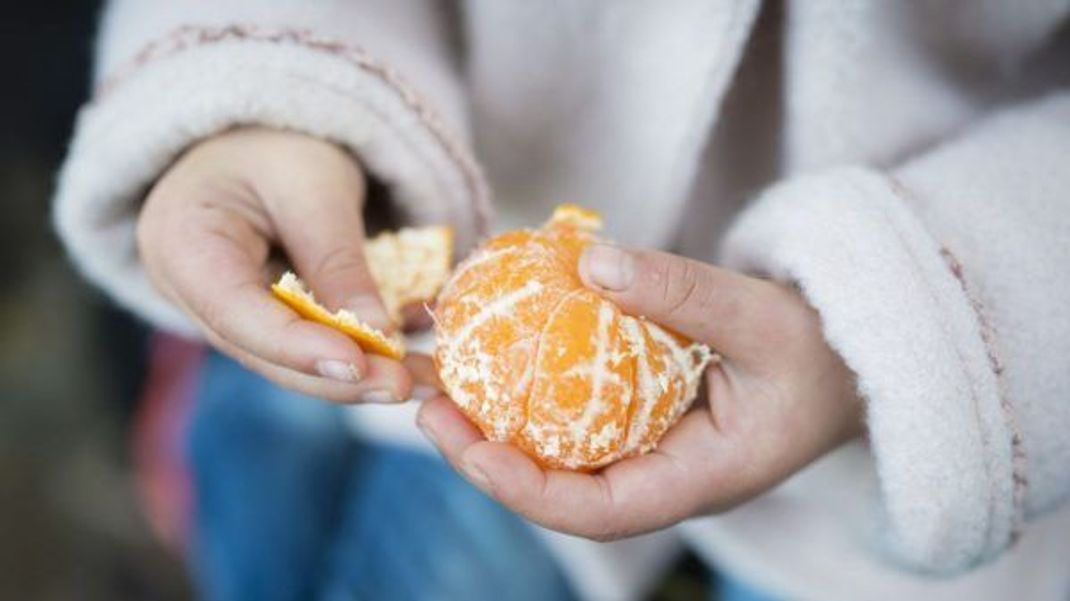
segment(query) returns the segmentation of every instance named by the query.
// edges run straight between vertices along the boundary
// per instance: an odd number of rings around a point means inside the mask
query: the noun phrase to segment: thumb
[[[715,266],[664,252],[645,250],[631,250],[605,244],[596,244],[586,249],[579,262],[579,274],[584,283],[618,305],[625,313],[644,317],[697,341],[708,344],[731,357],[734,351],[749,348],[745,339],[763,304],[761,298],[765,290],[761,281]]]
[[[364,225],[361,213],[361,189],[348,189],[327,190],[321,189],[309,191],[307,198],[295,200],[278,209],[275,218],[279,237],[295,269],[321,302],[330,310],[347,309],[372,326],[388,331],[392,330],[394,325],[386,312],[364,254]]]

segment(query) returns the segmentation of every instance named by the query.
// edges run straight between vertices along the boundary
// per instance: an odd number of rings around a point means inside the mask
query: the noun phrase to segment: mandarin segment
[[[585,470],[596,469],[621,458],[649,450],[690,404],[711,353],[710,349],[677,336],[644,319],[623,314],[616,305],[584,287],[578,275],[578,261],[585,247],[600,240],[594,234],[602,225],[599,214],[574,205],[562,205],[542,228],[511,231],[489,240],[462,262],[439,294],[435,316],[436,348],[434,357],[443,386],[460,409],[492,440],[514,443],[546,467]]]
[[[651,449],[665,432],[679,417],[687,406],[678,402],[679,398],[692,398],[696,393],[702,371],[709,360],[709,352],[705,347],[697,345],[690,349],[662,328],[646,320],[627,317],[624,329],[632,347],[636,370],[636,396],[629,410],[629,427],[626,440],[626,446],[641,452]]]
[[[467,324],[457,329],[457,336],[444,344],[441,340],[435,354],[440,358],[440,379],[450,382],[451,397],[485,431],[491,431],[497,439],[503,439],[519,430],[525,419],[525,403],[529,377],[527,373],[534,357],[539,332],[530,326],[530,314],[536,313],[541,300],[549,296],[544,285],[537,281],[531,282],[484,305],[467,303],[455,310],[440,311],[436,321],[441,324]]]
[[[451,382],[451,396],[482,429],[503,440],[517,432],[527,419],[525,406],[544,307],[568,291],[568,283],[555,267],[553,256],[532,246],[531,236],[515,235],[509,237],[516,246],[499,248],[493,245],[478,252],[459,266],[451,282],[440,297],[454,299],[436,308],[435,318],[438,337],[435,358],[439,365],[440,379]],[[440,336],[449,331],[450,337]]]
[[[522,448],[530,448],[550,467],[582,468],[597,466],[617,458],[627,426],[627,405],[619,400],[632,398],[633,362],[620,331],[622,315],[617,307],[588,290],[578,289],[566,297],[551,314],[543,331],[535,364],[533,385],[528,402],[529,418],[519,442]]]

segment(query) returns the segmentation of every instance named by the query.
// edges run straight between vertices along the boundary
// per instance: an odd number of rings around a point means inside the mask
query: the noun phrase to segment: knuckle
[[[612,518],[605,516],[595,522],[584,529],[580,534],[583,537],[596,542],[610,542],[622,539],[626,536],[626,532],[619,528]]]
[[[195,290],[187,289],[188,293],[184,295],[185,301],[190,310],[212,334],[223,340],[238,344],[240,340],[234,340],[234,322],[235,312],[239,310],[226,301],[228,294],[205,294]]]
[[[586,537],[599,542],[608,542],[622,538],[627,534],[622,530],[623,524],[620,518],[622,513],[617,504],[612,485],[603,475],[596,475],[595,480],[598,487],[599,504],[603,510],[593,512],[591,521],[588,525],[585,535]]]
[[[715,299],[712,291],[708,297],[706,308],[707,312],[714,314],[718,321],[730,323],[738,323],[742,321],[748,312],[748,306],[753,305],[750,298],[736,287],[729,289],[719,290]]]
[[[201,328],[206,340],[209,344],[225,354],[232,356],[241,363],[243,358],[237,355],[232,353],[231,345],[206,323]]]
[[[201,328],[206,340],[209,344],[220,352],[228,356],[246,369],[263,373],[261,366],[257,365],[254,360],[252,355],[243,351],[237,344],[229,340],[219,332],[206,323],[202,323]]]
[[[339,245],[325,253],[319,258],[313,269],[313,273],[320,278],[330,278],[334,276],[343,276],[356,273],[362,275],[366,272],[363,254],[355,245]]]
[[[663,289],[663,300],[668,316],[678,316],[683,313],[693,311],[703,311],[709,308],[712,298],[705,275],[697,265],[691,261],[686,260],[670,261]]]
[[[774,314],[768,315],[763,321],[761,334],[767,339],[777,341],[779,348],[789,353],[807,352],[812,340],[824,340],[819,314],[805,300],[801,295],[783,286],[776,286],[771,290],[769,305],[777,308]]]
[[[198,315],[208,329],[221,338],[226,338],[226,328],[229,322],[226,314],[227,312],[224,306],[220,303],[201,298],[190,301],[191,310]]]

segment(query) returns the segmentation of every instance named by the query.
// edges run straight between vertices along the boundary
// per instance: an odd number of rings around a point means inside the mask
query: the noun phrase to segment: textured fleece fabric
[[[138,262],[133,233],[138,204],[157,176],[191,143],[235,125],[252,123],[298,130],[346,144],[414,222],[450,221],[466,246],[488,230],[488,181],[504,226],[539,221],[557,201],[580,201],[606,213],[611,234],[626,244],[662,247],[797,284],[822,317],[826,337],[854,372],[867,408],[868,437],[833,452],[773,491],[723,516],[697,519],[658,534],[605,546],[545,532],[577,588],[589,599],[637,599],[682,543],[761,588],[796,601],[892,599],[1065,600],[1070,593],[1070,436],[1070,112],[1070,0],[902,2],[871,0],[762,3],[757,0],[550,2],[471,0],[455,5],[424,0],[170,3],[163,0],[115,0],[105,13],[98,51],[96,90],[82,112],[56,194],[56,224],[76,264],[120,303],[161,327],[196,336],[189,320],[152,290]],[[359,409],[353,418],[360,431],[408,443],[416,440],[407,410]]]

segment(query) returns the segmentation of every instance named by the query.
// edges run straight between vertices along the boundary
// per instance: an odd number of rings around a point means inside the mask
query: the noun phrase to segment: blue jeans
[[[573,601],[576,597],[547,550],[525,522],[469,485],[438,458],[399,448],[358,441],[348,430],[339,407],[280,389],[221,355],[211,353],[203,368],[187,446],[194,480],[194,520],[188,559],[200,597],[208,601],[354,601],[358,600],[471,601]],[[774,601],[722,575],[714,578],[714,599],[721,601]]]
[[[189,560],[200,595],[210,601],[492,600],[569,601],[575,598],[558,566],[526,523],[466,483],[438,458],[407,450],[357,441],[347,430],[339,407],[284,391],[218,354],[211,354],[203,369],[188,445],[195,490],[195,513]]]
[[[709,601],[784,601],[778,598],[770,596],[742,582],[724,574],[719,573],[713,575]]]

